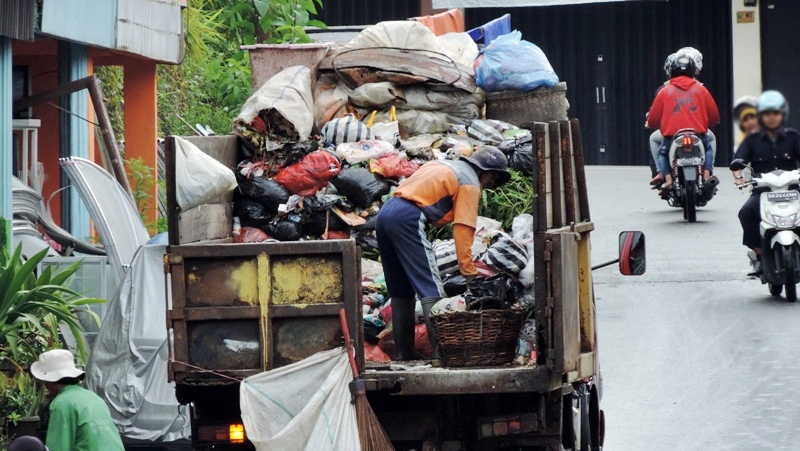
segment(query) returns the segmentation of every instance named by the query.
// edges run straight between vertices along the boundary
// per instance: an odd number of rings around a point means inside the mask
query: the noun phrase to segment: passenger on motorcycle
[[[706,88],[692,77],[696,74],[696,67],[694,61],[687,54],[678,53],[670,67],[670,74],[671,78],[668,85],[659,91],[648,114],[647,127],[659,129],[665,138],[659,150],[658,168],[660,173],[665,179],[662,189],[670,188],[672,184],[671,169],[668,159],[669,148],[677,131],[688,128],[693,129],[701,136],[706,147],[706,152],[704,178],[709,179],[712,175],[714,158],[712,149],[708,142],[706,134],[710,127],[718,124],[720,120],[719,110],[713,98]]]
[[[760,129],[756,115],[757,109],[757,98],[750,96],[745,96],[736,100],[733,110],[734,120],[741,133],[736,140],[737,147],[743,141],[745,137],[753,133],[757,133]]]
[[[664,66],[667,81],[658,88],[656,94],[663,88],[669,85],[671,76],[670,70],[675,57],[679,54],[687,54],[695,64],[695,71],[693,76],[696,80],[703,68],[703,56],[700,51],[692,47],[683,47],[675,53],[670,54],[665,61]],[[651,169],[653,178],[650,183],[652,186],[661,185],[664,181],[664,177],[657,169],[658,152],[663,141],[663,136],[659,130],[655,130],[650,136],[649,145],[652,158]],[[715,159],[716,149],[716,138],[712,130],[708,130],[706,135],[708,146],[712,150],[712,155]],[[698,84],[701,84],[698,79]]]
[[[779,91],[769,90],[760,95],[757,105],[757,119],[762,131],[747,136],[736,151],[734,158],[740,158],[751,167],[753,174],[767,173],[777,169],[786,170],[793,170],[800,167],[800,134],[797,130],[785,126],[789,113],[788,102]],[[761,251],[761,238],[759,230],[760,216],[760,195],[764,189],[755,188],[741,208],[738,215],[743,231],[742,243],[753,251],[756,259],[752,261],[753,271],[747,275],[755,276],[761,273],[760,255]],[[741,170],[736,170],[733,174],[736,186],[740,186],[746,183]]]

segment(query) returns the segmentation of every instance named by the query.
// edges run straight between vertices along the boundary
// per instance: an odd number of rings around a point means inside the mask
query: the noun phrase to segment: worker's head
[[[32,436],[21,436],[16,438],[10,443],[8,447],[8,451],[48,451],[48,449],[40,439],[36,437]]]
[[[756,116],[758,100],[754,97],[750,96],[746,96],[738,99],[734,104],[734,119],[739,128],[743,133],[748,134],[758,130],[758,121]]]
[[[768,130],[777,130],[781,128],[788,119],[789,111],[788,103],[785,98],[780,92],[773,90],[769,90],[764,92],[759,96],[757,108],[758,121],[761,126]]]
[[[490,188],[502,186],[510,180],[511,175],[508,171],[508,161],[505,155],[497,147],[485,145],[477,148],[469,157],[463,156],[460,158],[471,164],[478,172],[480,179],[482,188]]]
[[[75,366],[73,354],[69,350],[61,349],[54,349],[43,353],[39,356],[38,360],[31,365],[31,373],[35,378],[47,383],[57,383],[67,385],[72,384],[79,381],[85,377],[85,372],[79,369]]]

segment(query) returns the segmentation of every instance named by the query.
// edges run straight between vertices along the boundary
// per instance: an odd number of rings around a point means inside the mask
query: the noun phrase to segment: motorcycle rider
[[[754,174],[766,173],[777,169],[786,170],[793,170],[800,167],[800,134],[797,130],[785,126],[789,113],[789,104],[779,91],[769,90],[762,93],[757,102],[757,119],[761,128],[760,132],[750,134],[743,141],[734,155],[734,159],[742,159],[745,164],[749,164]],[[759,230],[760,216],[760,195],[764,189],[755,188],[741,208],[738,215],[743,231],[742,243],[753,251],[750,255],[753,270],[747,275],[756,276],[761,275],[761,238]],[[736,186],[741,186],[746,183],[741,170],[735,170],[733,174]]]
[[[706,88],[695,79],[696,69],[693,59],[687,53],[678,53],[670,66],[670,79],[669,84],[659,91],[648,114],[647,128],[658,128],[665,138],[659,150],[658,167],[660,174],[666,179],[661,189],[669,189],[672,184],[671,168],[668,159],[668,154],[674,135],[678,130],[688,128],[694,129],[702,138],[706,147],[706,152],[704,178],[708,181],[712,176],[714,154],[706,136],[709,127],[719,124],[720,119],[719,110],[713,98]]]
[[[757,98],[750,96],[744,96],[735,101],[733,110],[734,120],[741,133],[737,138],[736,143],[738,147],[747,135],[758,132],[760,129],[756,115],[757,109]]]
[[[669,79],[671,78],[670,67],[676,56],[681,53],[686,54],[690,57],[695,64],[695,71],[693,77],[697,80],[698,84],[702,84],[697,78],[702,70],[703,66],[703,57],[700,51],[692,47],[684,47],[676,52],[669,55],[665,61],[664,66],[667,81],[660,86],[656,92],[669,85]],[[663,183],[664,179],[663,175],[657,169],[658,152],[663,140],[663,136],[659,130],[655,130],[650,136],[649,144],[652,157],[651,168],[653,178],[650,183],[654,187]],[[709,129],[706,134],[707,142],[707,147],[711,149],[712,153],[712,158],[715,158],[716,150],[716,138],[712,130]]]

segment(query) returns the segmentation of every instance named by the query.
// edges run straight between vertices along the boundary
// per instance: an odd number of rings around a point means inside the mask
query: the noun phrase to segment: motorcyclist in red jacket
[[[704,179],[708,179],[712,176],[714,155],[706,137],[709,127],[717,125],[720,121],[720,115],[716,103],[708,90],[693,77],[696,72],[695,63],[689,55],[684,53],[678,53],[670,66],[670,79],[669,84],[659,91],[648,114],[647,127],[659,129],[664,137],[659,153],[658,169],[665,179],[664,188],[669,188],[672,183],[668,152],[677,131],[686,128],[693,129],[699,134],[705,143],[706,151]]]

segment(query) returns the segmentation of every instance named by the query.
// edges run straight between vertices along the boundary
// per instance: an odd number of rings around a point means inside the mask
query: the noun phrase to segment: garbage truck
[[[364,361],[362,302],[361,255],[359,247],[353,239],[232,244],[231,239],[232,197],[186,210],[177,207],[175,177],[175,137],[166,138],[169,243],[164,258],[169,303],[166,316],[170,339],[168,379],[174,381],[178,401],[191,407],[192,439],[195,449],[252,449],[241,419],[238,385],[243,378],[299,361],[318,352],[344,345],[339,310],[344,309],[356,351],[357,366],[365,383],[370,405],[397,450],[548,450],[596,451],[602,448],[605,433],[591,258],[591,233],[594,228],[590,215],[579,122],[574,119],[531,124],[535,160],[532,179],[537,195],[531,209],[534,221],[536,355],[531,364],[457,367],[402,366]],[[235,170],[239,143],[236,136],[186,137],[206,154]],[[644,268],[643,238],[634,240],[624,232],[620,240],[621,272],[629,274]]]

